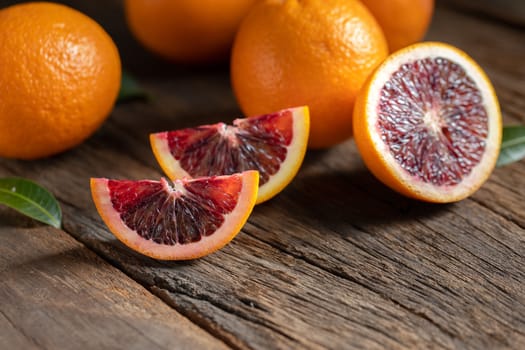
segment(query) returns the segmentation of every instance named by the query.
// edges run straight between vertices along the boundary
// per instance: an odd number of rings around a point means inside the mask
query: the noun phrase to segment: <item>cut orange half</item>
[[[257,195],[259,177],[256,171],[248,171],[240,174],[192,179],[176,180],[171,184],[163,178],[159,181],[141,180],[137,181],[96,178],[91,179],[92,196],[100,216],[114,235],[131,249],[153,258],[163,260],[185,260],[203,257],[223,247],[235,237],[247,220],[254,206]]]
[[[393,54],[375,71],[364,86],[356,103],[353,123],[355,140],[364,161],[373,174],[384,183],[404,195],[429,202],[452,202],[460,200],[474,193],[489,177],[495,165],[500,149],[502,124],[500,108],[494,89],[485,73],[469,56],[457,48],[443,43],[427,42],[410,46]]]
[[[170,179],[231,174],[248,170],[258,170],[260,177],[257,204],[267,200],[279,193],[290,183],[298,171],[303,161],[307,147],[309,131],[309,112],[307,107],[298,107],[256,117],[235,120],[231,126],[221,123],[152,134],[150,138],[152,149],[163,170]]]

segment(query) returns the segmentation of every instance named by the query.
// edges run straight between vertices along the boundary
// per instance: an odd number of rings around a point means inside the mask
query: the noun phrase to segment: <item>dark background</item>
[[[227,69],[228,63],[224,62],[213,65],[194,67],[170,63],[163,60],[146,51],[132,36],[126,24],[122,0],[57,0],[53,2],[66,4],[88,15],[104,27],[115,41],[120,51],[124,68],[139,76],[143,75],[180,73],[184,71]],[[474,12],[482,16],[489,16],[496,20],[506,21],[514,25],[525,26],[525,0],[436,0],[436,6],[450,6],[462,11]],[[29,1],[0,0],[0,8],[15,4]]]

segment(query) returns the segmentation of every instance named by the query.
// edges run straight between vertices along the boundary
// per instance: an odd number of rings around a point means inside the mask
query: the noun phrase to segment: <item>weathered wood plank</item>
[[[351,141],[325,152],[310,152],[298,177],[280,196],[258,207],[239,236],[221,251],[198,261],[183,263],[157,262],[131,252],[111,236],[97,215],[90,199],[88,180],[91,176],[126,178],[157,178],[161,175],[149,148],[147,133],[230,118],[239,113],[229,89],[227,72],[216,69],[186,71],[158,63],[145,55],[128,62],[156,98],[151,105],[138,103],[118,106],[110,119],[96,135],[82,146],[70,152],[47,160],[28,162],[0,160],[0,172],[30,176],[51,189],[64,205],[64,229],[155,293],[171,306],[231,346],[239,349],[306,348],[316,349],[337,348],[403,349],[408,348],[525,348],[525,291],[523,287],[525,254],[525,215],[523,175],[525,167],[523,162],[496,171],[489,182],[470,199],[451,205],[431,205],[414,202],[396,195],[377,182],[365,169]],[[439,9],[428,38],[450,42],[463,48],[485,68],[495,83],[507,122],[524,121],[522,87],[525,75],[521,61],[525,56],[524,31]],[[124,57],[134,48],[124,36]]]
[[[21,330],[0,312],[0,328],[2,331],[0,334],[0,348],[5,349],[26,349],[30,350],[39,348],[33,341],[30,337],[26,336]]]
[[[149,349],[223,349],[227,348],[222,342],[211,336],[169,307],[138,284],[104,261],[62,231],[47,227],[26,225],[29,221],[7,209],[0,208],[0,237],[2,241],[0,248],[0,349],[100,349],[104,348]]]
[[[160,263],[145,260],[129,252],[105,233],[95,213],[84,222],[84,216],[90,205],[88,193],[79,198],[80,207],[69,207],[66,216],[77,217],[75,221],[67,220],[66,228],[120,266],[204,327],[215,328],[232,344],[264,347],[300,345],[315,348],[318,341],[331,341],[320,345],[335,347],[351,341],[345,337],[334,338],[334,334],[359,334],[353,345],[375,347],[371,339],[396,347],[375,333],[382,331],[405,347],[410,346],[407,337],[420,347],[438,343],[443,347],[453,347],[458,338],[471,337],[473,345],[480,346],[503,340],[509,344],[523,342],[520,326],[523,322],[523,293],[521,289],[523,253],[522,234],[513,238],[516,227],[470,200],[444,208],[413,203],[388,192],[367,176],[341,173],[325,164],[320,166],[307,164],[296,182],[279,199],[258,208],[241,236],[221,252],[199,262],[184,264]],[[486,232],[476,228],[476,220],[496,220],[487,232],[503,235],[503,244],[490,240]],[[323,157],[331,164],[337,164],[345,145]],[[471,318],[478,318],[480,328],[497,333],[481,336],[478,327],[470,326]],[[317,329],[316,319],[330,318],[328,330]],[[321,200],[307,190],[313,187],[326,193],[326,200]],[[315,319],[301,323],[291,321],[285,317],[307,318],[316,314]],[[364,312],[368,308],[381,310],[375,317]],[[363,325],[349,323],[354,317],[367,323]],[[349,206],[347,213],[340,213],[340,205]],[[315,200],[319,206],[311,207],[304,204]],[[407,329],[399,328],[400,319],[408,325]],[[291,340],[275,332],[296,336]],[[503,329],[502,334],[494,330],[494,324]],[[124,162],[123,166],[129,169],[131,163]],[[371,192],[363,192],[363,188],[372,188]],[[380,330],[367,329],[378,325]],[[355,310],[349,304],[358,303]],[[253,310],[262,315],[253,316]],[[497,322],[496,315],[504,318]]]

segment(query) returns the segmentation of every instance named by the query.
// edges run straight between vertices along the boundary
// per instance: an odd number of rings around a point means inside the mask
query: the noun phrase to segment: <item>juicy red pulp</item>
[[[168,189],[162,182],[148,181],[109,180],[108,185],[113,206],[120,216],[125,225],[145,239],[166,245],[185,244],[198,241],[214,233],[224,223],[224,216],[232,211],[235,207],[242,188],[242,181],[240,177],[235,177],[235,181],[217,178],[213,178],[188,182],[184,184],[185,193],[181,194],[178,190]]]
[[[228,175],[249,170],[258,170],[260,175],[259,185],[266,183],[272,175],[278,171],[287,154],[287,148],[292,140],[293,114],[289,111],[279,113],[275,113],[252,119],[241,119],[234,121],[234,126],[228,126],[222,123],[169,132],[167,134],[169,148],[174,158],[178,160],[181,166],[191,177],[210,176],[222,174]]]
[[[488,118],[480,90],[462,67],[445,58],[437,57],[418,60],[402,65],[391,77],[381,90],[377,126],[380,130],[383,142],[388,146],[392,155],[405,171],[424,182],[440,186],[456,185],[462,181],[480,161],[485,151],[488,128]]]

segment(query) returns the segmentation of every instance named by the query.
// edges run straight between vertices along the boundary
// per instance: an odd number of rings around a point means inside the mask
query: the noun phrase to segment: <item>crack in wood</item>
[[[517,226],[523,230],[525,231],[525,226],[518,221],[501,213],[496,211],[491,207],[481,200],[476,199],[475,197],[471,197],[470,200],[483,207],[484,208],[497,215],[506,221],[507,221]],[[503,242],[498,240],[498,242],[506,247],[517,255],[521,255],[519,254],[513,250],[513,248],[507,245]]]
[[[25,339],[29,340],[29,342],[39,349],[46,349],[43,345],[38,342],[35,338],[28,334],[27,333],[23,328],[18,326],[17,324],[13,322],[9,316],[1,309],[0,310],[0,314],[2,315],[12,328],[16,330],[19,334],[23,335]]]
[[[354,277],[340,271],[326,267],[318,263],[314,260],[302,255],[287,251],[277,245],[267,241],[262,240],[265,243],[285,254],[290,255],[321,270],[356,284],[374,293],[384,299],[389,301],[416,316],[423,318],[442,332],[452,338],[457,338],[457,335],[444,328],[429,317],[421,312],[416,311],[383,293],[360,281]],[[261,240],[258,236],[248,233],[251,236],[256,239]],[[264,231],[265,229],[252,223],[256,227]]]
[[[262,239],[245,228],[243,232],[254,239],[259,241],[280,252],[293,257],[296,259],[300,260],[309,265],[326,273],[329,273],[334,276],[350,282],[355,283],[363,288],[363,285],[354,281],[349,278],[344,278],[339,275],[325,269],[321,268],[315,264],[311,263],[301,255],[291,253],[283,249],[276,245],[274,245],[269,242]],[[361,322],[359,320],[351,318],[344,314],[333,310],[326,309],[326,311],[334,314],[346,320],[372,330],[382,335],[396,343],[400,345],[404,345],[400,341],[381,329],[372,325]],[[295,294],[293,294],[285,290],[280,290],[282,293],[306,302],[312,302],[312,301]],[[379,345],[381,345],[376,338],[369,336],[368,340],[375,342]],[[317,306],[323,309],[323,306],[319,305]],[[254,227],[258,225],[253,224]],[[370,290],[369,287],[365,289]]]
[[[67,224],[61,229],[66,233],[83,245],[86,244],[94,254],[112,266],[123,272],[124,274],[138,283],[151,293],[166,303],[164,299],[152,290],[152,286],[150,284],[142,283],[141,279],[129,271],[126,266],[122,265],[120,261],[113,259],[109,258],[109,256],[105,254],[100,252],[99,249],[88,242],[83,241],[76,235],[72,234],[72,231],[67,230]],[[208,329],[202,327],[188,318],[195,325],[200,328],[211,336],[221,341],[225,341],[220,336],[218,337],[213,333],[208,332]],[[76,205],[64,201],[65,204],[70,206],[75,209],[79,210],[83,210]],[[179,312],[181,311],[174,308],[174,310]],[[155,340],[148,337],[148,339],[153,341]],[[173,308],[173,305],[167,304]],[[135,328],[138,332],[142,332]],[[185,316],[185,313],[180,312]],[[132,327],[134,325],[128,324]]]
[[[482,257],[477,255],[473,252],[455,242],[448,237],[441,234],[440,232],[433,228],[423,221],[417,220],[419,223],[436,234],[444,238],[455,246],[466,252],[475,258],[479,260],[487,265],[505,275],[507,272],[498,266]],[[494,238],[481,230],[482,229],[476,228],[479,232],[483,233],[492,239]],[[464,220],[468,221],[468,220],[460,216]],[[480,270],[476,272],[481,273]],[[494,239],[494,241],[499,242]]]
[[[499,286],[493,283],[490,279],[486,277],[483,271],[478,270],[470,266],[468,267],[477,272],[480,276],[484,276],[484,280],[492,286],[504,294],[510,297],[507,291]],[[477,258],[482,261],[486,262],[468,250],[452,241],[447,237],[443,237],[458,248]],[[504,324],[509,327],[513,328],[514,331],[523,335],[525,335],[525,333],[522,329],[516,328],[512,325],[498,318],[497,320],[501,323],[505,322]],[[440,233],[423,223],[422,224],[434,233],[438,234]],[[488,315],[491,319],[495,319],[495,315]],[[525,319],[520,321],[525,324]],[[456,259],[454,259],[461,263],[463,263]]]
[[[490,279],[485,279],[498,290],[510,297],[507,291],[503,289],[498,285],[493,283]],[[436,282],[438,285],[446,290],[450,291],[454,295],[459,295],[446,286],[442,285],[437,281]],[[369,251],[362,247],[351,240],[346,240],[355,246],[359,248],[365,252]],[[284,250],[278,246],[270,242],[262,240],[274,247],[284,252],[289,252]],[[383,254],[378,251],[375,252],[379,254],[385,258],[391,261],[390,257]],[[265,229],[259,225],[251,223],[259,229],[265,231]],[[500,319],[499,322],[509,327],[508,323]],[[475,269],[473,270],[479,273],[479,274],[484,275],[484,273]],[[429,228],[433,232],[441,236],[441,234],[434,230]],[[255,238],[260,240],[261,238],[255,235],[251,235]],[[388,298],[394,302],[398,302],[397,299]],[[411,270],[410,266],[403,264],[406,268]],[[397,263],[402,263],[402,262],[395,260],[391,260]],[[427,284],[427,287],[433,288],[433,286]],[[400,306],[405,306],[405,305],[399,302]],[[301,255],[299,255],[307,260],[310,260]],[[332,256],[336,259],[339,260],[337,256]],[[446,331],[447,330],[442,327],[439,328]],[[339,271],[335,271],[336,274],[339,274]],[[451,335],[451,332],[445,332],[450,335]],[[435,324],[438,326],[437,322],[432,322]],[[363,230],[359,226],[358,229]],[[331,269],[330,272],[335,273]],[[410,307],[408,310],[412,310]],[[429,321],[433,321],[431,318]],[[344,263],[343,259],[341,262]],[[456,242],[450,242],[455,243]]]
[[[287,334],[276,326],[271,325],[263,321],[263,319],[258,319],[240,311],[226,304],[221,303],[214,299],[203,293],[196,295],[192,293],[187,293],[186,291],[173,287],[171,283],[162,278],[154,277],[154,286],[160,289],[165,290],[173,294],[180,294],[193,299],[206,302],[227,313],[267,328],[294,342],[301,343],[301,341]],[[187,310],[181,310],[176,310],[182,313],[186,313]],[[149,289],[151,289],[151,285]]]
[[[254,349],[243,342],[235,338],[233,334],[217,329],[216,325],[202,315],[179,305],[175,301],[172,295],[173,293],[168,290],[159,287],[155,285],[150,285],[148,289],[155,295],[165,302],[169,306],[186,317],[189,320],[200,328],[204,330],[209,334],[225,343],[226,345],[235,350]]]

